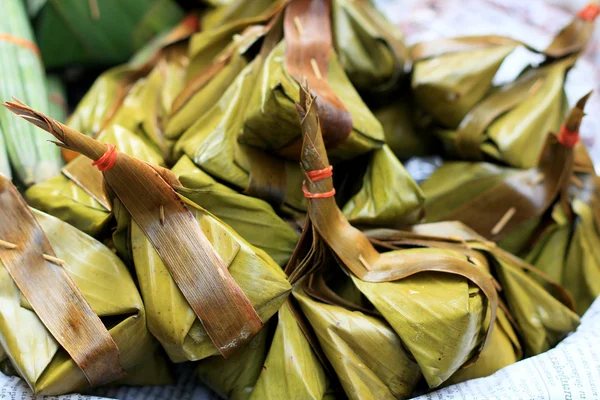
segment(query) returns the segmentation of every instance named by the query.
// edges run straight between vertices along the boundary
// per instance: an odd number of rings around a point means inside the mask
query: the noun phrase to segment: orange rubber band
[[[330,164],[330,166],[324,169],[311,171],[306,172],[306,174],[311,181],[312,182],[317,182],[330,177],[332,176],[332,172],[333,168]]]
[[[110,170],[114,165],[116,161],[117,157],[116,146],[113,144],[108,144],[107,149],[103,155],[98,159],[92,163],[92,166],[96,166],[101,172],[105,172]]]
[[[304,182],[303,181],[302,189],[305,197],[311,199],[329,198],[334,196],[336,192],[335,188],[327,192],[323,193],[312,193],[308,191],[306,187]]]
[[[333,168],[330,164],[327,168],[319,170],[315,170],[306,172],[307,177],[309,178],[311,182],[316,182],[332,177],[332,172]],[[335,188],[327,192],[323,193],[312,193],[308,191],[305,185],[305,182],[303,182],[302,189],[305,197],[310,199],[329,198],[334,196],[336,192]]]
[[[600,13],[600,7],[595,4],[591,3],[578,12],[577,16],[581,19],[589,22],[593,22],[595,19]]]
[[[0,41],[4,41],[15,44],[28,49],[35,53],[41,59],[41,53],[39,49],[36,44],[30,41],[20,38],[11,35],[6,33],[0,33]]]
[[[197,15],[193,14],[190,14],[186,16],[182,22],[182,24],[192,31],[195,32],[199,30],[199,20]]]
[[[580,139],[578,131],[572,131],[568,130],[564,124],[562,124],[559,133],[557,137],[558,141],[563,145],[570,148],[574,147]]]

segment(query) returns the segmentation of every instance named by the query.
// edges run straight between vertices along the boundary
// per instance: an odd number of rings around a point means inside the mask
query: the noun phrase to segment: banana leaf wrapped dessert
[[[599,279],[600,275],[600,254],[598,254],[598,243],[600,243],[600,216],[598,215],[600,184],[596,175],[588,173],[578,173],[572,175],[572,180],[568,188],[548,211],[548,216],[543,222],[545,226],[537,228],[535,240],[522,251],[524,258],[564,285],[574,296],[579,314],[583,314],[600,293]]]
[[[598,272],[598,258],[591,249],[597,237],[595,233],[594,207],[597,195],[597,177],[582,155],[586,152],[584,145],[579,140],[578,131],[584,114],[583,109],[588,96],[581,99],[571,111],[560,129],[558,135],[549,134],[536,168],[520,170],[483,163],[456,162],[443,164],[422,186],[426,197],[427,220],[432,221],[455,219],[466,223],[482,235],[514,253],[520,255],[572,291],[577,301],[577,308],[580,313],[587,308],[598,293],[595,276]],[[584,230],[589,234],[583,235]]]
[[[238,0],[214,1],[211,0],[207,2],[213,7],[204,11],[201,15],[201,23],[205,31],[215,30],[228,23],[255,17],[261,13],[276,1],[272,0],[258,0],[250,3]]]
[[[85,157],[79,156],[69,163],[60,175],[32,186],[24,193],[30,205],[40,210],[50,214],[76,227],[89,235],[98,236],[106,227],[110,219],[112,206],[104,192],[101,172],[91,165]],[[114,145],[121,151],[140,160],[154,164],[164,166],[164,161],[161,155],[152,145],[148,139],[137,135],[118,124],[113,124],[96,137],[98,141],[107,144]]]
[[[243,122],[234,135],[240,143],[261,149],[285,158],[298,160],[300,129],[295,116],[294,103],[299,97],[299,87],[296,80],[306,76],[320,95],[319,101],[323,103],[323,117],[329,132],[326,141],[336,159],[348,159],[382,146],[384,139],[381,126],[366,106],[348,79],[334,51],[329,1],[294,2],[275,2],[257,16],[235,20],[213,32],[204,32],[193,38],[190,47],[193,54],[190,65],[189,84],[177,100],[171,120],[167,123],[167,134],[169,138],[181,137],[180,142],[188,141],[190,135],[203,136],[194,132],[200,120],[217,119],[206,115],[215,113],[215,103],[221,102],[223,90],[228,93],[246,70],[248,63],[254,64],[253,83],[244,106],[237,113],[242,114]],[[346,15],[340,5],[339,13]],[[347,59],[363,58],[355,55]],[[269,32],[270,40],[263,39]],[[237,33],[232,41],[231,32]],[[190,150],[185,151],[192,158]],[[319,38],[311,38],[318,33]],[[372,50],[378,46],[368,46]],[[343,114],[344,120],[338,119]]]
[[[31,29],[23,2],[19,0],[8,0],[3,3],[3,13],[5,17],[0,24],[0,56],[4,60],[0,80],[0,96],[4,99],[14,96],[24,99],[47,114],[49,110],[48,97],[45,78],[44,67],[41,61],[39,50],[34,41]],[[12,170],[12,176],[26,187],[59,174],[62,163],[59,150],[55,148],[49,148],[30,125],[12,118],[7,110],[2,109],[0,115],[0,170],[11,176],[6,160],[6,154]]]
[[[301,145],[300,127],[295,114],[295,103],[299,98],[300,88],[298,81],[306,77],[318,95],[318,99],[326,145],[332,157],[337,160],[349,159],[382,146],[384,141],[383,129],[349,81],[333,48],[328,1],[313,0],[309,2],[293,1],[285,8],[283,28],[284,40],[277,44],[266,56],[256,83],[257,90],[253,90],[244,113],[243,131],[239,138],[239,142],[291,159],[298,159]]]
[[[342,390],[348,398],[409,398],[422,376],[432,388],[452,379],[456,381],[489,374],[522,357],[522,347],[528,355],[544,351],[554,345],[578,325],[578,316],[568,307],[573,304],[567,293],[556,284],[556,298],[524,272],[529,266],[483,239],[464,225],[451,223],[417,226],[411,231],[374,230],[364,235],[347,224],[332,198],[331,174],[322,140],[312,97],[306,92],[298,109],[302,122],[304,141],[302,165],[307,178],[305,192],[309,199],[309,217],[298,246],[286,268],[293,287],[293,296],[279,310],[274,334],[264,333],[270,343],[265,356],[263,342],[240,349],[236,363],[221,359],[201,361],[198,368],[200,377],[219,393],[236,399],[301,398],[337,398]],[[491,272],[498,277],[507,291],[506,299],[500,299]],[[218,365],[221,375],[214,372],[210,365]],[[373,246],[390,251],[379,253]]]
[[[331,4],[331,23],[333,35],[333,44],[340,58],[340,62],[353,85],[360,91],[375,93],[386,92],[396,88],[404,74],[404,63],[408,56],[401,33],[381,15],[370,0],[361,1],[333,0]],[[207,30],[214,29],[223,24],[251,18],[261,14],[267,8],[278,1],[268,0],[253,1],[251,5],[241,0],[237,0],[228,4],[220,6],[206,12],[202,18],[203,27]]]
[[[529,168],[533,167],[544,145],[546,132],[556,132],[565,116],[568,104],[564,88],[566,73],[575,61],[575,56],[537,68],[528,70],[513,82],[491,90],[488,96],[483,99],[470,110],[455,130],[439,129],[435,132],[441,140],[447,154],[451,157],[467,160],[478,161],[487,160],[520,168]]]
[[[171,145],[161,133],[163,118],[182,82],[185,62],[184,41],[196,28],[194,17],[189,17],[158,42],[150,44],[127,64],[113,68],[100,76],[69,118],[68,123],[84,133],[94,136],[103,143],[114,145],[122,152],[146,162],[162,166],[170,159]],[[36,207],[74,225],[88,234],[96,236],[102,232],[110,218],[111,205],[104,192],[101,173],[85,158],[64,150],[70,161],[63,170],[63,174],[33,186],[26,194],[29,201]]]
[[[262,43],[260,52],[235,78],[233,82],[218,99],[178,140],[174,149],[174,157],[177,158],[184,154],[203,170],[215,178],[249,195],[261,198],[269,202],[276,210],[280,209],[289,214],[298,214],[306,210],[306,202],[301,190],[302,175],[298,164],[240,143],[238,139],[243,126],[244,112],[255,88],[255,84],[264,58],[278,39],[276,29],[271,29]]]
[[[543,146],[546,132],[557,130],[568,109],[564,88],[565,76],[585,47],[593,30],[593,22],[595,15],[585,12],[586,8],[558,33],[546,49],[539,51],[513,39],[487,36],[437,40],[416,45],[413,49],[415,59],[412,86],[417,103],[433,118],[437,126],[432,128],[442,141],[447,153],[453,157],[475,161],[489,160],[521,168],[533,168]],[[516,47],[522,45],[544,56],[545,60],[539,67],[526,69],[514,82],[492,87],[492,80],[503,61]]]
[[[437,121],[440,125],[452,128],[457,126],[472,107],[480,101],[491,88],[493,78],[503,61],[519,45],[516,41],[506,38],[491,36],[478,36],[435,41],[417,44],[411,50],[413,61],[413,69],[411,81],[415,102]]]
[[[175,188],[181,185],[174,174],[168,170],[133,158],[34,111],[22,103],[6,103],[9,109],[53,135],[63,147],[79,152],[91,159],[103,174],[105,188],[117,222],[117,228],[113,235],[115,246],[127,258],[132,258],[148,317],[148,327],[174,362],[200,359],[218,353],[228,357],[251,339],[278,309],[291,289],[278,265],[263,251],[252,246],[238,235],[233,229],[201,207],[177,192]]]
[[[171,111],[171,107],[177,95],[183,88],[185,72],[188,61],[187,51],[187,38],[198,29],[196,16],[189,16],[169,32],[158,40],[149,44],[127,63],[113,68],[100,75],[69,118],[68,123],[78,130],[86,134],[95,136],[112,125],[117,124],[139,135],[148,138],[159,151],[167,162],[171,161],[171,156],[173,143],[163,133],[167,117]],[[70,162],[74,155],[67,158]]]
[[[424,156],[432,153],[435,146],[435,136],[430,133],[420,122],[418,116],[418,112],[408,90],[391,102],[387,102],[382,105],[376,106],[373,110],[375,116],[379,121],[383,127],[386,143],[399,160],[406,160],[412,157]]]
[[[0,250],[0,342],[13,370],[24,379],[35,393],[55,395],[84,390],[89,387],[114,382],[125,384],[151,385],[168,383],[171,379],[164,359],[158,351],[159,346],[146,328],[146,312],[135,284],[127,268],[110,249],[70,225],[34,209],[30,209],[10,181],[0,176],[0,235],[2,239]]]
[[[175,0],[132,0],[125,4],[117,0],[94,0],[84,3],[77,0],[56,1],[50,0],[29,10],[36,19],[36,34],[44,63],[50,68],[62,67],[74,64],[91,64],[114,65],[125,61],[154,37],[163,33],[178,23],[185,15]],[[69,43],[68,49],[64,48],[64,43]]]
[[[278,1],[251,18],[246,18],[233,21],[213,30],[206,30],[191,36],[189,47],[190,62],[186,71],[185,86],[174,101],[172,110],[165,128],[165,136],[170,139],[176,139],[185,131],[210,110],[240,73],[253,59],[256,54],[255,48],[268,30],[266,26],[269,20],[279,13],[285,5],[285,1]]]
[[[356,159],[350,160],[337,166],[336,183],[336,201],[342,205],[341,209],[343,214],[352,225],[365,226],[403,227],[417,223],[422,219],[425,199],[422,192],[416,183],[410,176],[388,146],[384,145],[381,149],[377,149],[368,154]]]
[[[218,182],[195,165],[187,156],[183,156],[171,170],[182,184],[178,191],[194,202],[201,205],[208,211],[227,224],[252,245],[265,251],[276,262],[282,266],[286,264],[292,253],[298,239],[298,235],[291,225],[278,216],[270,205],[263,200],[242,194]]]

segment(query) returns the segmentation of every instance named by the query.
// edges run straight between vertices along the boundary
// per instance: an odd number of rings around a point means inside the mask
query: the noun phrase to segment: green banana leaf
[[[596,244],[600,238],[596,216],[594,195],[596,187],[593,176],[579,173],[584,185],[580,188],[575,185],[571,185],[570,196],[570,203],[571,214],[567,214],[562,204],[558,203],[554,206],[550,222],[526,254],[526,259],[555,280],[562,283],[573,295],[575,299],[578,313],[582,315],[600,293],[600,286],[597,279],[600,275],[600,257]]]
[[[471,358],[482,339],[482,332],[485,328],[485,314],[484,299],[478,287],[455,275],[429,272],[415,275],[394,282],[367,282],[353,277],[354,283],[376,308],[393,328],[417,362],[429,386],[436,387],[443,383]],[[418,254],[444,254],[457,257],[466,258],[450,250],[436,249],[419,249],[415,248],[384,253],[390,255],[390,253],[411,255]]]
[[[440,167],[426,180],[421,185],[425,198],[426,222],[435,222],[447,220],[452,217],[453,213],[474,198],[490,189],[495,185],[508,179],[521,175],[529,182],[535,182],[537,174],[484,162],[459,162],[446,162]],[[534,232],[540,220],[539,218],[533,218],[522,223],[519,227],[502,238],[499,243],[501,247],[515,254],[521,254],[529,239]],[[511,205],[507,205],[508,210]]]
[[[165,97],[161,105],[167,112],[175,95],[180,89],[177,77],[180,63],[186,63],[185,48],[182,44],[173,46],[174,35],[185,22],[181,24],[170,32],[165,32],[146,44],[134,54],[128,62],[112,68],[102,73],[95,81],[68,119],[68,125],[87,135],[94,136],[98,134],[111,123],[124,104],[132,106],[140,101],[132,101],[136,96],[129,91],[139,92],[148,74],[152,73],[166,76],[170,82],[165,82],[164,89]],[[124,115],[119,122],[125,127],[133,131],[137,131],[139,121],[138,110],[130,110],[120,114]],[[154,71],[160,63],[160,71]],[[153,109],[158,105],[152,104],[150,108]],[[181,39],[181,33],[174,36]]]
[[[570,332],[574,331],[579,324],[579,319],[576,313],[568,308],[531,277],[523,272],[523,270],[519,265],[512,263],[510,258],[498,258],[495,270],[499,281],[503,289],[507,304],[519,327],[519,332],[524,344],[525,355],[530,356],[539,354],[550,349],[560,342]]]
[[[265,24],[285,6],[287,0],[257,0],[250,3],[236,0],[231,3],[206,12],[201,18],[202,23],[209,23],[203,26],[204,30],[192,36],[189,45],[190,62],[186,79],[189,80],[207,67],[217,59],[220,53],[230,45],[236,47],[235,42],[245,36],[245,31],[253,25],[260,25]]]
[[[566,214],[564,209],[560,204],[556,204],[552,210],[551,216],[552,220],[551,224],[544,229],[524,258],[528,262],[545,272],[549,277],[558,282],[562,282],[565,272],[565,264],[569,248],[570,238],[572,234],[571,229],[571,224],[569,218]]]
[[[372,152],[367,169],[362,179],[362,188],[342,207],[342,212],[352,225],[371,225],[391,227],[397,227],[411,225],[419,221],[423,215],[423,208],[425,200],[422,192],[386,144],[381,149],[377,149]]]
[[[251,162],[262,162],[266,155],[251,160],[246,148],[237,141],[243,125],[243,114],[251,93],[256,93],[254,85],[255,69],[259,61],[254,59],[239,75],[215,104],[182,135],[177,142],[174,149],[174,157],[178,158],[185,154],[198,166],[213,177],[222,181],[240,190],[245,190],[249,187],[251,180]],[[288,212],[296,212],[306,210],[306,200],[301,190],[303,177],[298,164],[294,162],[280,160],[286,176],[285,185],[284,209]]]
[[[409,398],[421,376],[417,364],[411,360],[403,347],[401,340],[387,324],[376,318],[357,312],[348,311],[343,308],[321,303],[309,298],[300,290],[295,290],[293,293],[306,317],[313,328],[326,356],[332,365],[349,399],[377,398],[382,399]]]
[[[3,17],[0,21],[0,35],[14,38],[12,40],[6,39],[0,40],[0,99],[16,98],[31,104],[42,112],[47,113],[49,108],[44,67],[40,59],[24,4],[21,0],[7,0],[2,3]],[[58,149],[48,145],[37,129],[11,117],[9,111],[3,108],[0,112],[0,148],[0,171],[7,176],[11,175],[6,156],[12,169],[12,176],[26,187],[59,174],[63,163]]]
[[[256,87],[251,93],[248,105],[245,111],[243,132],[239,139],[241,143],[273,152],[300,138],[301,133],[295,105],[300,97],[300,87],[297,81],[287,72],[285,64],[285,41],[281,41],[268,55],[260,73]],[[346,76],[335,54],[332,50],[329,63],[328,81],[336,95],[341,99],[352,117],[353,127],[348,137],[341,143],[329,151],[330,157],[337,160],[352,158],[376,148],[380,148],[384,143],[384,135],[381,125],[364,103]]]
[[[469,366],[459,370],[450,378],[445,382],[445,386],[483,377],[490,376],[504,367],[515,363],[522,358],[522,352],[519,340],[505,313],[500,308],[497,315],[497,320],[494,326],[489,344],[481,353],[476,362]]]
[[[501,288],[501,303],[508,306],[499,308],[493,332],[501,330],[492,336],[486,347],[475,362],[456,370],[448,382],[453,383],[467,379],[486,376],[511,363],[520,359],[523,353],[527,356],[536,355],[553,347],[579,324],[579,318],[573,310],[574,304],[567,291],[523,261],[489,242],[462,223],[452,222],[442,222],[413,226],[411,233],[382,230],[370,231],[366,233],[376,244],[387,243],[399,246],[419,245],[426,248],[401,250],[408,256],[408,252],[423,251],[449,255],[454,252],[456,257],[468,257],[469,261],[481,269],[491,272]],[[436,281],[437,291],[429,295],[429,289],[436,287],[430,283],[408,288],[408,292],[403,295],[391,289],[386,291],[373,289],[371,293],[363,292],[395,329],[415,358],[419,363],[420,356],[414,342],[415,332],[410,333],[411,326],[429,313],[424,311],[417,313],[413,308],[407,306],[406,299],[420,295],[427,289],[425,301],[418,303],[417,307],[441,307],[433,302],[436,296],[447,295]],[[445,336],[452,333],[457,323],[445,327],[425,330],[426,336],[418,335],[424,351],[433,351],[434,347],[424,345],[429,335],[437,329]],[[440,339],[439,343],[451,345],[469,337],[460,336],[456,339]],[[457,306],[459,313],[467,308],[456,305],[456,301],[450,302],[437,299],[447,307]],[[381,283],[357,282],[359,289],[366,284],[375,286]],[[392,284],[410,283],[407,278]],[[540,277],[546,285],[539,284],[534,277]],[[452,315],[447,311],[439,312],[434,315]],[[393,313],[394,309],[405,321],[400,320]],[[413,277],[424,279],[426,274],[420,274]],[[405,316],[408,309],[416,314]],[[421,368],[427,380],[427,370]],[[484,325],[490,324],[487,316]],[[517,340],[514,332],[519,332]],[[397,320],[390,320],[390,315]]]
[[[67,108],[66,93],[65,87],[59,76],[55,75],[47,75],[46,83],[49,101],[49,116],[61,122],[66,122],[68,110]]]
[[[48,180],[32,186],[26,191],[25,195],[30,205],[71,224],[89,235],[96,236],[102,231],[110,217],[110,210],[106,207],[106,203],[101,203],[88,192],[84,190],[75,182],[65,175],[62,174]],[[136,135],[117,124],[111,126],[98,136],[98,140],[116,145],[118,150],[147,162],[159,165],[164,165],[162,157],[151,145],[147,139]],[[77,157],[67,168],[71,165],[75,166],[79,163],[85,163],[88,168],[91,161]],[[91,171],[101,183],[102,175],[92,166]]]
[[[265,251],[277,263],[282,266],[286,264],[293,251],[298,239],[298,235],[291,226],[278,216],[270,205],[262,200],[241,194],[226,186],[219,183],[195,165],[187,156],[183,156],[171,170],[177,176],[183,187],[178,188],[178,192],[202,207],[227,224],[252,245]]]
[[[371,1],[333,0],[332,5],[332,25],[334,40],[334,46],[339,57],[339,61],[352,84],[360,91],[380,93],[390,91],[397,87],[404,75],[404,61],[407,56],[407,51],[404,47],[402,33],[383,16],[379,13]]]
[[[488,159],[519,168],[530,168],[535,166],[545,141],[548,132],[557,132],[568,110],[568,104],[564,90],[565,76],[575,60],[571,58],[536,69],[527,71],[515,81],[494,89],[468,112],[456,130],[441,130],[437,133],[443,142],[446,150],[450,155],[464,159],[477,160]]]
[[[401,160],[406,160],[412,157],[423,156],[429,154],[433,151],[432,144],[434,136],[429,134],[428,130],[425,130],[418,126],[414,116],[416,112],[414,104],[411,98],[408,95],[404,94],[390,103],[386,103],[384,106],[374,109],[374,114],[381,124],[384,131],[386,143],[397,157]]]
[[[290,308],[289,302],[285,304],[279,309],[277,327],[263,367],[250,398],[256,400],[291,398],[313,399],[320,400],[326,397],[328,381],[325,371],[316,355],[313,351]]]
[[[331,20],[333,35],[333,45],[340,58],[340,63],[353,85],[360,91],[379,93],[389,91],[396,87],[404,75],[403,67],[407,54],[401,33],[379,13],[371,1],[332,0],[331,5]],[[202,17],[202,25],[207,31],[223,29],[223,27],[256,17],[260,15],[276,2],[272,0],[264,0],[249,2],[239,0],[228,3],[207,11]]]
[[[216,34],[212,31],[207,31],[194,35],[191,40],[190,46],[195,52],[187,71],[186,85],[194,85],[197,79],[203,80],[203,85],[199,87],[192,93],[182,93],[178,96],[176,105],[167,122],[165,129],[165,135],[170,139],[176,139],[196,121],[200,119],[217,101],[249,62],[245,53],[260,37],[263,33],[262,29],[249,29],[238,36],[213,57],[217,60],[224,59],[222,67],[214,60],[212,66],[206,64],[214,51],[213,46],[220,48],[221,35]],[[212,72],[212,68],[216,69],[213,76],[206,82],[207,76]],[[206,71],[206,67],[210,67],[211,71]],[[195,68],[199,70],[192,75]],[[228,28],[224,27],[219,32]]]
[[[129,376],[118,382],[124,384],[166,384],[171,380],[165,360],[157,353],[158,345],[147,330],[145,309],[132,277],[126,267],[112,251],[99,242],[60,220],[36,210],[32,210],[38,222],[46,234],[57,256],[66,262],[64,267],[93,309],[104,322],[120,351],[120,363]],[[3,265],[0,269],[0,290],[3,300],[0,304],[0,341],[12,364],[35,393],[54,395],[82,391],[89,385],[81,370],[50,334],[25,300]]]
[[[77,130],[87,135],[95,135],[99,133],[114,101],[117,99],[119,85],[122,79],[134,69],[126,65],[122,65],[113,68],[101,74],[95,81],[92,86],[78,104],[76,108],[69,118],[67,124]]]
[[[169,273],[150,241],[136,223],[130,220],[130,248],[142,296],[148,316],[148,328],[161,344],[173,362],[194,361],[208,357],[218,352],[191,308]],[[197,221],[200,227],[217,253],[227,266],[234,279],[247,296],[263,322],[267,321],[280,307],[291,288],[281,268],[263,251],[250,245],[229,226],[205,210],[184,197],[182,197]]]
[[[430,222],[442,221],[456,209],[469,200],[510,176],[519,171],[487,163],[458,162],[445,162],[427,179],[421,185],[425,198],[426,220]]]
[[[260,14],[272,4],[274,3],[274,0],[257,0],[250,2],[242,0],[227,0],[214,5],[215,7],[204,12],[201,17],[201,24],[204,30],[209,31],[216,31],[224,25],[237,21],[255,17]]]
[[[269,329],[266,325],[252,340],[234,354],[226,359],[219,355],[207,358],[198,362],[196,370],[201,380],[210,388],[222,397],[231,400],[246,400],[250,398],[253,392],[256,383],[263,370],[263,364],[267,355],[269,340]]]
[[[451,128],[455,128],[471,109],[476,104],[482,99],[492,86],[492,80],[505,58],[517,47],[517,43],[496,44],[492,42],[485,46],[464,51],[451,52],[423,59],[418,59],[414,62],[412,77],[412,87],[416,103],[442,125]],[[457,42],[462,40],[458,37]]]
[[[567,258],[563,281],[565,287],[573,293],[580,315],[585,312],[600,293],[600,282],[598,279],[600,275],[600,257],[599,250],[597,245],[600,239],[598,220],[593,217],[593,213],[596,212],[591,205],[577,198],[573,203],[573,210],[577,216],[578,220],[575,226],[572,240]]]
[[[184,14],[177,2],[172,0],[129,0],[126,5],[120,0],[106,0],[85,2],[77,0],[48,0],[37,13],[36,27],[35,31],[45,65],[49,68],[63,67],[74,64],[91,64],[112,65],[124,62],[156,35],[172,27],[182,19]]]
[[[143,81],[139,94],[139,114],[142,119],[140,125],[143,132],[160,150],[164,159],[170,163],[174,141],[168,139],[163,132],[174,100],[184,86],[185,69],[188,59],[182,51],[186,49],[182,46],[179,51],[171,51],[164,59],[160,60],[156,66]],[[120,113],[126,116],[130,111],[127,102],[121,108],[120,112],[115,117],[115,121],[119,120]]]

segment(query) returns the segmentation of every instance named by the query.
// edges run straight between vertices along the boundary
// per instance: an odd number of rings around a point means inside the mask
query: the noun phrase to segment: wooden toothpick
[[[372,269],[368,262],[364,259],[362,255],[359,255],[358,259],[368,271],[372,271]]]
[[[65,261],[60,259],[56,257],[45,254],[42,254],[42,257],[46,260],[50,262],[60,266],[64,266],[66,264]]]
[[[300,20],[298,16],[295,16],[293,19],[295,25],[299,35],[302,36],[303,34],[303,27]]]
[[[511,207],[511,208],[507,210],[505,214],[503,216],[490,231],[492,235],[496,235],[502,231],[502,230],[514,215],[516,213],[516,209],[515,207]]]
[[[13,243],[7,241],[1,240],[0,241],[0,247],[2,247],[6,249],[12,250],[18,247],[17,246],[17,245]]]
[[[316,58],[311,58],[310,61],[311,66],[313,70],[314,75],[316,76],[318,80],[320,80],[322,79],[322,75],[318,65],[315,59]]]

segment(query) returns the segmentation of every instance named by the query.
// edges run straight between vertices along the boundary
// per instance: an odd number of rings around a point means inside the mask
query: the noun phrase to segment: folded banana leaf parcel
[[[180,195],[175,189],[182,185],[171,171],[134,158],[34,111],[22,103],[11,102],[6,105],[10,110],[50,133],[67,149],[78,152],[93,160],[95,165],[102,173],[104,184],[117,224],[113,237],[114,245],[124,258],[132,260],[146,309],[148,329],[159,341],[172,361],[198,360],[219,353],[227,357],[251,339],[280,307],[291,288],[282,270],[269,255],[248,243],[229,226],[186,197],[184,190]]]
[[[451,157],[474,161],[489,160],[520,168],[533,168],[544,145],[546,132],[557,131],[568,110],[568,105],[564,90],[566,74],[584,50],[593,30],[593,18],[580,13],[555,36],[551,44],[542,52],[510,38],[486,36],[445,39],[417,44],[412,50],[416,60],[412,77],[412,87],[417,104],[435,120],[431,128],[441,140],[446,153]],[[503,61],[517,46],[525,46],[529,49],[544,56],[545,60],[540,66],[526,69],[514,81],[497,86],[492,85],[492,81]]]
[[[164,35],[149,43],[141,49],[126,63],[112,68],[100,75],[69,117],[68,124],[74,128],[88,135],[97,135],[112,124],[119,124],[132,131],[149,138],[162,153],[165,159],[169,159],[170,153],[169,143],[163,134],[165,121],[175,97],[183,89],[183,79],[188,61],[187,48],[189,37],[198,30],[197,16],[190,15]]]
[[[583,313],[600,292],[597,284],[600,271],[599,258],[594,249],[598,240],[598,219],[596,215],[598,192],[598,179],[589,162],[589,156],[582,158],[586,153],[585,147],[579,140],[578,130],[584,115],[583,109],[588,96],[581,99],[571,111],[557,134],[548,135],[537,167],[525,170],[514,169],[486,163],[452,162],[444,164],[422,185],[426,199],[427,221],[457,220],[466,224],[488,239],[495,241],[504,248],[523,257],[572,292],[576,299],[578,312]]]
[[[370,98],[378,95],[391,93],[398,88],[404,76],[405,61],[408,57],[401,33],[381,15],[371,0],[361,1],[334,0],[325,2],[329,10],[319,8],[324,15],[330,14],[330,20],[327,24],[333,35],[333,46],[339,57],[339,62],[355,88],[364,95]],[[214,68],[201,69],[217,54],[217,49],[221,49],[234,37],[234,42],[241,43],[236,35],[244,36],[243,29],[254,30],[251,24],[263,24],[287,5],[288,1],[259,0],[249,3],[243,0],[235,0],[208,10],[202,14],[201,22],[204,32],[197,35],[192,41],[190,52],[193,56],[189,71],[194,83],[204,85],[207,81],[207,76],[217,72]],[[224,69],[230,69],[234,62],[221,55],[213,65],[224,63],[230,65]],[[303,34],[304,26],[300,18],[293,21],[295,25]],[[198,87],[190,87],[190,92],[197,91]],[[252,55],[246,54],[246,59],[251,59]]]
[[[238,17],[213,30],[206,30],[194,36],[190,42],[190,64],[186,87],[175,101],[171,117],[167,123],[166,134],[169,139],[177,139],[174,151],[174,159],[186,155],[206,173],[246,194],[266,200],[279,212],[297,219],[306,211],[306,201],[301,190],[302,174],[296,161],[299,157],[300,131],[294,104],[299,98],[299,78],[306,76],[323,102],[324,114],[329,115],[328,128],[332,154],[340,160],[363,155],[372,169],[365,177],[363,188],[353,188],[341,201],[348,204],[345,210],[352,221],[360,224],[383,225],[389,222],[399,225],[417,222],[422,197],[414,184],[412,192],[396,200],[397,193],[382,193],[373,205],[368,175],[387,183],[395,179],[410,180],[406,172],[384,145],[382,128],[362,100],[348,79],[336,56],[333,44],[332,20],[328,16],[330,7],[342,7],[342,2],[314,1],[310,10],[300,2],[273,2],[259,12],[260,6],[253,12],[239,11]],[[397,221],[403,207],[413,209],[412,217]],[[378,183],[374,192],[384,192],[384,187]],[[310,44],[315,39],[319,48],[312,48]],[[388,167],[391,171],[379,176]],[[315,32],[320,32],[319,37],[313,38]]]
[[[0,323],[0,342],[6,357],[0,364],[4,373],[15,373],[22,377],[36,394],[55,395],[82,391],[91,386],[113,383],[136,385],[169,384],[171,377],[159,346],[146,327],[146,311],[134,282],[126,266],[109,248],[68,224],[37,210],[29,208],[17,190],[7,178],[0,176]]]
[[[161,133],[161,119],[170,105],[182,82],[185,60],[185,40],[196,29],[188,22],[194,18],[190,18],[176,27],[160,41],[147,46],[127,64],[113,68],[100,76],[69,118],[68,125],[107,144],[115,145],[120,151],[149,163],[164,166],[170,157],[170,146]],[[87,158],[65,151],[69,162],[60,175],[32,186],[26,193],[28,201],[35,207],[70,223],[88,234],[98,237],[105,230],[110,219],[111,205],[104,192],[101,172],[92,166]]]
[[[259,14],[234,20],[214,31],[206,31],[195,36],[191,42],[190,84],[180,99],[167,129],[169,135],[176,137],[184,132],[180,146],[194,160],[189,138],[204,136],[202,126],[218,119],[225,112],[221,94],[228,93],[250,62],[254,61],[252,89],[245,94],[244,105],[235,114],[241,114],[242,122],[236,124],[234,136],[243,144],[262,149],[285,158],[299,160],[300,128],[296,118],[294,104],[299,98],[299,81],[306,76],[322,102],[324,123],[327,119],[326,143],[336,159],[348,159],[382,146],[384,141],[382,128],[360,97],[344,69],[344,63],[359,76],[363,67],[369,71],[379,71],[387,75],[401,75],[402,66],[393,61],[389,73],[384,72],[379,62],[376,69],[371,65],[358,65],[361,60],[374,61],[374,57],[364,57],[360,54],[351,54],[343,49],[357,48],[349,43],[361,42],[353,35],[334,32],[336,18],[340,19],[339,30],[356,33],[360,31],[371,38],[372,45],[358,48],[366,51],[387,50],[389,60],[398,58],[389,56],[392,46],[384,40],[379,41],[369,35],[366,25],[381,30],[383,25],[374,23],[369,19],[376,13],[367,2],[315,0],[310,2],[275,2]],[[341,48],[336,48],[334,38],[348,38]],[[353,19],[356,15],[363,19],[364,24]],[[378,80],[387,83],[388,77]],[[230,33],[237,33],[232,41]],[[370,11],[359,11],[362,7]]]
[[[410,231],[375,230],[365,235],[348,224],[333,199],[332,171],[329,165],[312,96],[306,91],[298,110],[303,130],[302,166],[306,178],[305,193],[309,200],[309,214],[303,235],[286,269],[293,287],[292,297],[279,309],[274,334],[272,328],[260,333],[230,360],[219,358],[203,360],[198,367],[200,378],[224,397],[238,399],[301,398],[317,399],[347,397],[353,399],[380,399],[409,398],[423,377],[431,388],[444,384],[487,375],[527,355],[537,354],[553,346],[577,326],[579,319],[572,309],[572,298],[556,283],[552,294],[523,271],[532,268],[522,261],[491,244],[464,225],[452,223],[417,226]],[[505,292],[502,298],[498,291],[498,281]]]

